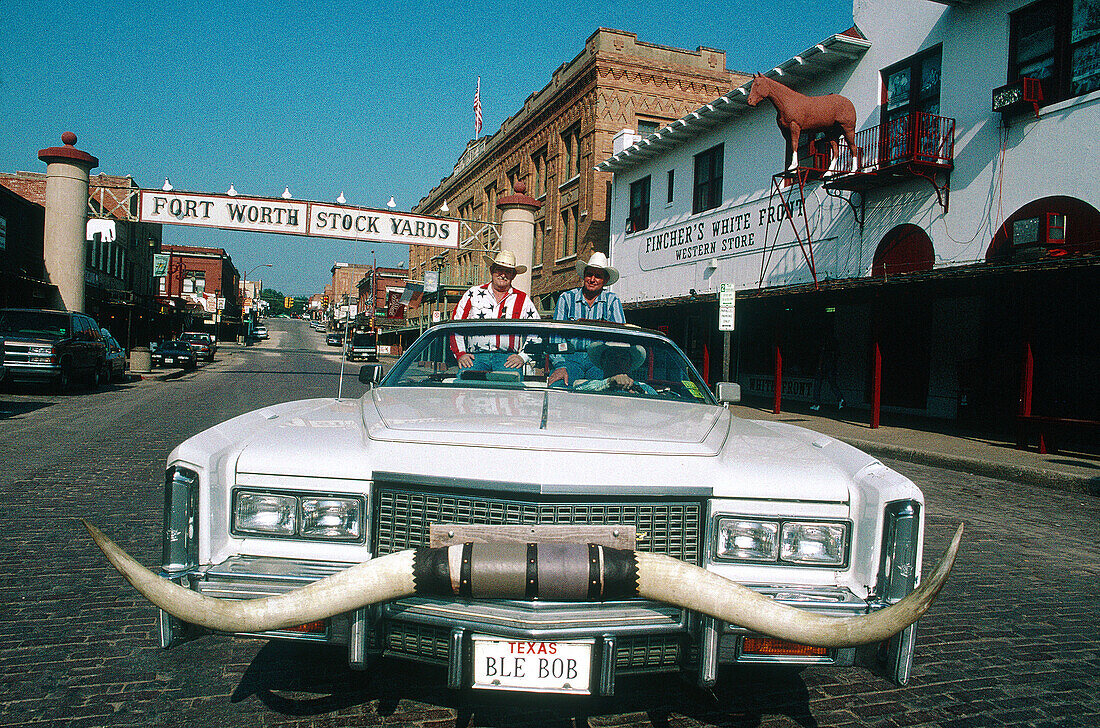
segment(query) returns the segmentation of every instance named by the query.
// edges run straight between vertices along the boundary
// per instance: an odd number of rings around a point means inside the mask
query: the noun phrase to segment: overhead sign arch
[[[139,197],[139,222],[217,228],[221,229],[386,243],[454,248],[459,248],[459,220],[393,212],[360,207],[300,200],[152,190],[141,190]]]

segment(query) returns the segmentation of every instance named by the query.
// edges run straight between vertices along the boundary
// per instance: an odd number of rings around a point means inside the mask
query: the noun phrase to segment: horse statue
[[[812,97],[800,93],[770,78],[757,73],[753,77],[751,88],[747,100],[748,105],[754,107],[767,97],[777,110],[777,124],[785,138],[787,171],[793,171],[798,167],[797,152],[801,132],[824,132],[831,153],[829,171],[833,171],[839,152],[838,136],[843,135],[853,155],[854,170],[861,166],[861,151],[855,144],[854,138],[856,119],[854,104],[845,97],[835,94]]]

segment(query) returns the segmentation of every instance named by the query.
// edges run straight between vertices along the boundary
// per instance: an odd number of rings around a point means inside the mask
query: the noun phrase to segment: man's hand
[[[634,385],[634,380],[629,376],[625,374],[618,374],[608,378],[609,386],[613,389],[630,390]]]
[[[512,354],[505,360],[505,366],[509,368],[517,369],[521,369],[526,365],[526,360],[518,354]]]
[[[567,369],[564,367],[559,367],[550,374],[547,379],[547,387],[558,381],[563,381],[565,385],[569,386],[569,377]]]
[[[468,368],[472,366],[474,362],[474,357],[468,353],[465,353],[457,358],[459,368]]]

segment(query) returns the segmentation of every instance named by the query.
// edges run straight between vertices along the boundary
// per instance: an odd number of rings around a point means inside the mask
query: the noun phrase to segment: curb
[[[994,462],[958,455],[950,455],[846,437],[835,438],[876,456],[883,456],[912,463],[944,468],[981,476],[1013,481],[1044,488],[1093,495],[1100,495],[1100,476],[1078,475],[1041,468]]]

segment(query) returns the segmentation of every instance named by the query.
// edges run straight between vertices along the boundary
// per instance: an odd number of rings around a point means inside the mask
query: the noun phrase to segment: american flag
[[[475,130],[475,138],[479,137],[482,126],[482,110],[480,96],[480,77],[478,77],[474,100]]]

